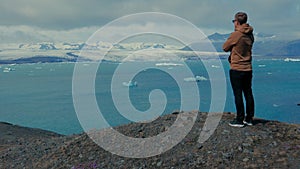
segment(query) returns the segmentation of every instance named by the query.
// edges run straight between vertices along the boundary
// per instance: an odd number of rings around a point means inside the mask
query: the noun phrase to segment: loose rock
[[[84,168],[145,168],[242,168],[288,168],[297,169],[300,165],[300,124],[289,124],[259,119],[255,119],[255,125],[250,127],[238,128],[229,127],[228,123],[236,116],[230,113],[224,113],[220,122],[217,128],[207,140],[200,144],[198,141],[199,135],[207,117],[207,113],[199,113],[192,129],[184,139],[178,144],[170,149],[155,156],[144,158],[132,158],[119,156],[104,149],[95,143],[84,133],[74,135],[66,136],[47,131],[17,126],[6,123],[0,123],[0,168]],[[129,137],[146,138],[152,137],[169,129],[172,124],[180,112],[177,111],[172,114],[160,117],[156,120],[148,124],[135,123],[117,127],[114,128],[121,133]],[[126,145],[117,145],[125,149]]]

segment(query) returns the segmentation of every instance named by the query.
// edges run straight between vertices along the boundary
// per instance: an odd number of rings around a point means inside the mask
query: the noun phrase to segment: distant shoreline
[[[78,56],[73,56],[73,54],[69,54],[70,57],[49,56],[37,56],[29,57],[14,59],[8,59],[0,60],[0,65],[19,64],[25,64],[44,63],[65,63],[63,62],[72,63],[79,62],[78,60]],[[273,58],[269,58],[261,56],[258,57],[260,58],[254,58],[255,61],[255,59],[264,60],[283,60],[287,62],[299,62],[300,60],[300,56],[289,57],[285,57],[277,58],[279,57]],[[187,57],[183,60],[188,61],[196,61],[201,59],[206,60],[210,60],[209,56],[204,58],[194,57]],[[102,59],[101,61],[103,62],[120,63],[121,59],[120,61],[112,59]],[[80,58],[80,62],[97,62],[100,60],[93,60],[85,58]],[[222,60],[226,60],[228,56],[226,55],[221,55],[218,57]],[[143,60],[138,60],[135,62],[140,62]],[[166,62],[173,62],[171,61],[163,61]],[[149,60],[145,60],[143,61],[147,61]],[[150,62],[152,61],[151,59]]]

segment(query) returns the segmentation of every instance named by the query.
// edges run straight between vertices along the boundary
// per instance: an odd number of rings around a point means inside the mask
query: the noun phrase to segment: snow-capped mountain
[[[55,50],[57,49],[53,43],[38,43],[36,44],[20,44],[19,47],[21,49],[32,49],[30,50],[36,49],[51,50]]]
[[[100,41],[92,44],[91,43],[79,42],[72,43],[68,42],[61,42],[57,43],[49,42],[33,43],[13,45],[8,48],[1,48],[0,53],[0,64],[11,63],[26,63],[43,62],[76,61],[83,49],[95,54],[95,57],[86,57],[87,60],[94,60],[99,58],[99,53],[107,51],[108,49],[111,51],[108,60],[117,60],[129,54],[136,53],[136,56],[132,55],[133,60],[144,59],[148,59],[153,57],[147,54],[153,53],[161,58],[167,58],[168,52],[171,54],[177,53],[184,59],[189,59],[193,55],[195,51],[202,54],[203,56],[207,56],[210,54],[207,50],[207,42],[206,45],[202,42],[195,42],[184,47],[156,42],[135,42],[114,44],[107,42]],[[253,54],[256,55],[265,56],[274,58],[283,57],[300,57],[300,40],[286,41],[280,40],[273,34],[255,33],[255,42],[253,48]],[[219,55],[226,56],[229,54],[223,52],[222,45],[231,34],[225,34],[215,33],[207,37],[214,46]],[[151,50],[153,49],[159,49],[157,50]]]
[[[114,50],[132,50],[155,49],[178,49],[178,47],[176,46],[167,45],[162,43],[145,43],[141,42],[129,43],[123,43],[113,44],[106,42],[104,42],[100,41],[92,44],[88,44],[83,42],[72,43],[66,42],[59,43],[45,42],[38,43],[22,44],[19,45],[19,49],[36,50],[82,50],[83,48],[87,50],[111,49]],[[222,43],[228,38],[230,34],[226,34],[214,33],[214,34],[207,36],[209,40],[214,43],[214,45],[218,47]],[[271,34],[257,33],[256,32],[255,37],[256,42],[259,41],[267,41],[276,38],[276,36]],[[197,49],[197,46],[196,48],[193,49]],[[219,51],[218,48],[217,51]]]
[[[39,50],[80,50],[84,48],[84,49],[89,50],[103,49],[107,49],[111,48],[115,50],[139,50],[153,48],[161,49],[169,47],[165,44],[155,43],[141,43],[143,42],[135,43],[113,44],[112,44],[105,42],[98,42],[93,44],[79,43],[66,43],[68,42],[61,43],[57,43],[42,42],[42,43],[19,44],[19,49]]]
[[[215,33],[213,34],[208,36],[208,39],[214,42],[218,42],[222,41],[222,42],[226,40],[229,36],[231,34],[225,34]]]
[[[253,48],[253,54],[263,56],[271,56],[275,57],[290,56],[296,56],[294,57],[300,56],[300,40],[287,41],[283,40],[279,40],[276,35],[271,34],[259,33],[254,33],[255,41]],[[223,44],[230,35],[231,34],[225,34],[215,33],[207,37],[211,41],[215,48],[217,52],[223,52],[222,46]],[[201,51],[202,49],[203,51],[203,46],[200,41],[195,43],[189,44],[189,45],[183,48],[181,49],[185,51],[189,51],[192,49]]]
[[[230,35],[230,33],[226,34],[215,33],[213,34],[208,36],[208,39],[212,41],[213,42],[222,42],[226,41],[226,40]],[[276,35],[263,33],[254,33],[255,40],[258,41],[262,41],[274,39],[276,38]]]
[[[58,43],[42,42],[43,43],[39,43],[21,44],[19,45],[19,49],[23,49],[38,50],[80,50],[84,44],[85,43]]]

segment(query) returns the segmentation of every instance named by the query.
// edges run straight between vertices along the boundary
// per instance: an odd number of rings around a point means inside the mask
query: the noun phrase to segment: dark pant
[[[246,104],[246,120],[254,117],[254,100],[252,92],[252,71],[242,71],[230,70],[230,80],[234,95],[237,114],[237,115],[236,119],[239,121],[243,121],[245,117],[245,113],[243,99],[243,93],[245,98]]]

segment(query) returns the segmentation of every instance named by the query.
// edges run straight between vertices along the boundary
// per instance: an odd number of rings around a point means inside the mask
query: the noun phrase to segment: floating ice
[[[284,61],[287,62],[300,62],[300,59],[292,58],[285,58]]]
[[[220,68],[220,66],[215,65],[211,65],[212,68]]]
[[[184,81],[191,82],[195,82],[204,81],[208,80],[208,79],[202,76],[197,76],[193,77],[190,77],[184,78]]]
[[[35,67],[35,69],[39,70],[43,68],[41,67]]]
[[[130,87],[137,87],[137,82],[134,82],[130,81],[129,82],[125,82],[121,83],[125,86]]]
[[[157,63],[154,65],[159,66],[181,66],[184,64],[174,63],[169,63],[166,62],[162,63]]]
[[[14,69],[9,67],[5,67],[3,70],[4,73],[6,73],[16,70]]]

